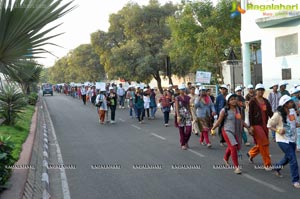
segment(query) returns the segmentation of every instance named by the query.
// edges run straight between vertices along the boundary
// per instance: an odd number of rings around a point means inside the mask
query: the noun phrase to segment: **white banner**
[[[106,88],[106,83],[104,82],[96,82],[96,89],[103,90],[107,89]]]
[[[211,80],[211,72],[197,71],[196,74],[196,82],[202,83],[206,83],[209,84]]]

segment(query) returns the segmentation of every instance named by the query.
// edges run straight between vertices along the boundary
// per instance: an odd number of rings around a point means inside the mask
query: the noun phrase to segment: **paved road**
[[[222,160],[225,148],[218,146],[218,138],[212,137],[213,148],[209,149],[199,144],[197,136],[192,135],[190,142],[191,149],[187,151],[181,150],[179,146],[179,137],[178,130],[172,125],[167,128],[163,126],[162,116],[159,112],[157,119],[147,121],[143,124],[139,124],[136,120],[128,117],[127,110],[118,109],[116,114],[117,124],[99,125],[95,108],[88,105],[84,106],[81,101],[62,95],[44,96],[53,122],[65,165],[75,165],[77,169],[67,169],[66,173],[71,199],[100,199],[104,198],[115,199],[133,199],[137,198],[150,199],[168,199],[199,198],[203,199],[224,198],[238,199],[243,198],[298,198],[300,192],[291,186],[288,166],[283,171],[284,178],[278,178],[271,172],[267,172],[261,169],[255,169],[253,164],[248,163],[245,153],[250,148],[243,147],[244,157],[241,161],[243,175],[234,175],[233,170],[223,169],[217,169],[213,166],[223,166]],[[272,142],[271,151],[273,163],[283,157],[276,144]],[[110,165],[115,168],[100,168],[96,169],[95,165],[105,166]],[[176,166],[183,166],[194,167],[191,169],[180,169]],[[261,164],[260,156],[255,159],[257,165]]]

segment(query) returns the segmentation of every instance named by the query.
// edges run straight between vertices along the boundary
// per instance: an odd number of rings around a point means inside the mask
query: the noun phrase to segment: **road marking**
[[[152,133],[150,134],[160,139],[165,140],[167,139],[163,137],[154,133]]]
[[[130,125],[133,127],[139,130],[141,130],[141,128],[135,125]]]
[[[263,185],[272,189],[275,191],[283,193],[283,192],[287,192],[285,190],[281,189],[281,188],[274,185],[258,179],[248,174],[242,174],[242,176],[244,176],[249,179]]]
[[[191,149],[189,149],[187,150],[193,153],[198,156],[203,157],[204,157],[206,156],[198,152]]]
[[[59,144],[58,144],[56,135],[52,120],[50,116],[50,114],[47,107],[46,103],[43,101],[45,108],[45,113],[46,113],[48,117],[51,130],[53,138],[54,138],[54,144],[56,145],[56,149],[58,162],[60,165],[64,165],[63,161],[62,156],[61,150]],[[67,179],[66,173],[64,168],[60,168],[61,181],[62,185],[63,198],[66,199],[71,199],[68,182]]]
[[[126,121],[121,118],[118,119],[122,122],[124,122]]]

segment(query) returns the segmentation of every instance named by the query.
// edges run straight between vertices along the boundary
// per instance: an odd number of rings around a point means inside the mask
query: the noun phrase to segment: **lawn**
[[[24,111],[24,114],[21,115],[21,119],[18,119],[16,125],[14,126],[9,126],[1,125],[0,128],[0,136],[11,136],[10,142],[11,140],[14,144],[14,148],[12,154],[12,155],[17,161],[19,158],[19,156],[22,149],[22,145],[25,141],[28,136],[30,128],[32,116],[35,110],[35,106],[28,105]]]

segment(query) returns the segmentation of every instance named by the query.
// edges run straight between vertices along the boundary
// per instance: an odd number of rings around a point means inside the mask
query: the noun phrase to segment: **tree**
[[[174,73],[180,76],[184,76],[189,72],[196,72],[196,70],[204,70],[212,72],[214,78],[218,75],[222,76],[221,71],[221,61],[227,59],[224,55],[224,50],[231,47],[235,47],[239,48],[240,44],[240,38],[239,34],[240,30],[240,17],[233,18],[235,19],[230,18],[230,10],[232,1],[228,0],[221,0],[214,8],[211,0],[203,0],[196,2],[183,2],[183,4],[173,17],[168,20],[172,34],[171,40],[165,42],[164,48],[169,52],[172,62],[176,65],[172,68]],[[239,52],[236,56],[240,57]]]
[[[40,77],[42,70],[42,66],[38,64],[37,63],[36,61],[32,60],[28,60],[26,65],[23,65],[23,67],[20,67],[19,70],[15,71],[15,72],[8,74],[8,78],[12,81],[17,82],[20,86],[24,95],[29,95],[32,89],[36,89],[34,87],[36,86],[40,79]]]
[[[2,0],[0,3],[0,25],[1,29],[0,34],[0,72],[7,74],[11,74],[17,72],[20,68],[26,66],[28,58],[37,58],[40,53],[49,52],[41,47],[48,42],[48,40],[59,35],[60,34],[48,36],[46,35],[59,25],[44,28],[46,25],[56,20],[73,9],[75,7],[69,7],[73,0],[61,6],[61,0],[43,0],[42,2],[39,0]]]

